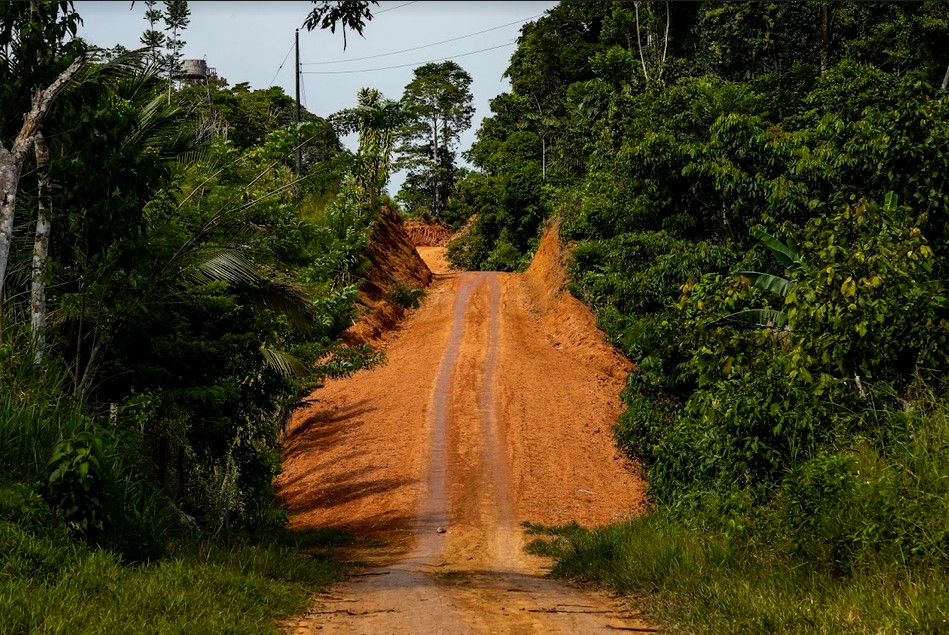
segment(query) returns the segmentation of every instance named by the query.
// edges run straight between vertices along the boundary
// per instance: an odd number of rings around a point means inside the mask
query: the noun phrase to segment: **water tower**
[[[209,69],[206,60],[202,59],[187,59],[182,61],[181,72],[181,76],[185,81],[192,82],[206,82],[209,76]]]

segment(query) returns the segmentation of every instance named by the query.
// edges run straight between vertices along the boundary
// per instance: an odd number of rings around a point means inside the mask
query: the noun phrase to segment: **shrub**
[[[409,286],[397,278],[392,284],[388,296],[393,302],[404,309],[419,308],[422,299],[426,294],[425,290],[420,288]]]

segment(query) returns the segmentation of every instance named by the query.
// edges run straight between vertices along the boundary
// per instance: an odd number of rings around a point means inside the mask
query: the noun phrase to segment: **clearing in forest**
[[[419,248],[435,275],[424,302],[381,341],[388,362],[349,378],[331,381],[297,412],[288,431],[283,471],[276,484],[292,515],[292,527],[342,527],[358,536],[355,558],[370,565],[316,601],[309,613],[284,625],[291,633],[582,633],[651,630],[624,601],[545,578],[545,560],[525,554],[521,522],[601,524],[643,511],[643,483],[612,442],[611,427],[622,407],[619,396],[630,364],[604,341],[588,309],[562,290],[563,274],[556,230],[547,233],[530,269],[524,274],[446,271],[441,247]]]

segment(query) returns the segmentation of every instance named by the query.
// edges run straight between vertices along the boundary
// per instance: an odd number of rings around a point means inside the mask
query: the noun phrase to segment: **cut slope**
[[[450,241],[453,236],[452,231],[446,226],[439,223],[428,223],[416,218],[405,221],[405,229],[414,245],[417,247],[443,247]]]
[[[426,288],[432,280],[432,273],[419,255],[406,231],[399,213],[382,206],[379,219],[375,225],[370,239],[367,254],[371,264],[364,276],[365,280],[358,296],[358,316],[356,321],[342,336],[345,343],[354,344],[376,340],[395,325],[404,315],[405,309],[391,298],[391,294],[395,285],[400,284],[408,288]]]
[[[524,277],[543,330],[552,345],[557,348],[566,348],[597,370],[611,377],[625,377],[633,368],[633,364],[607,341],[604,333],[598,328],[595,317],[589,308],[565,289],[568,278],[566,270],[567,253],[563,250],[559,237],[560,219],[555,219],[544,232],[538,248]]]

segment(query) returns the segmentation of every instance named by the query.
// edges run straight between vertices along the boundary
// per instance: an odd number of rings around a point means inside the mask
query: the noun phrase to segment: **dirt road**
[[[372,565],[318,600],[308,615],[284,625],[291,633],[585,633],[651,630],[626,605],[603,594],[572,588],[544,577],[546,561],[524,554],[521,522],[599,524],[641,511],[642,483],[612,445],[610,428],[620,409],[619,394],[629,365],[603,342],[584,307],[550,287],[558,269],[556,237],[527,274],[447,273],[439,248],[419,249],[436,276],[423,303],[383,343],[388,363],[318,389],[309,405],[297,413],[289,429],[284,470],[276,486],[292,512],[293,527],[344,527],[360,537],[357,558]]]

